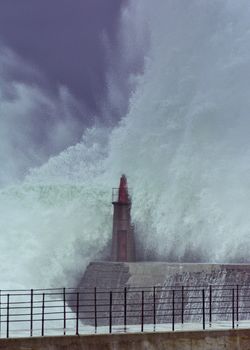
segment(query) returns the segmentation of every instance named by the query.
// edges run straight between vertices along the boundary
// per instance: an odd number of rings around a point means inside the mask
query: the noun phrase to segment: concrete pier
[[[181,263],[151,262],[91,262],[88,266],[81,281],[79,283],[79,287],[90,288],[104,288],[109,289],[133,286],[140,287],[147,287],[169,285],[201,285],[205,286],[210,284],[225,285],[233,284],[250,285],[250,264],[217,264],[195,263]]]

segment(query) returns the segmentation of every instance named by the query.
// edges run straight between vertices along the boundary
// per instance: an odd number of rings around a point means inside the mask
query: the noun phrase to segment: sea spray
[[[99,252],[107,246],[111,235],[111,188],[117,186],[121,174],[126,172],[133,199],[132,211],[141,258],[162,260],[226,262],[235,261],[249,261],[250,238],[249,233],[250,175],[250,146],[249,142],[250,122],[249,116],[250,104],[249,74],[250,70],[250,5],[248,1],[202,1],[161,0],[157,2],[140,0],[136,7],[130,6],[141,14],[143,27],[147,22],[150,46],[146,54],[143,76],[137,78],[137,88],[131,96],[129,112],[114,129],[98,127],[86,132],[81,143],[71,147],[50,160],[39,169],[33,169],[23,183],[16,187],[2,190],[0,196],[1,222],[1,249],[2,287],[20,287],[60,285],[70,285],[82,274],[88,261],[100,257]]]

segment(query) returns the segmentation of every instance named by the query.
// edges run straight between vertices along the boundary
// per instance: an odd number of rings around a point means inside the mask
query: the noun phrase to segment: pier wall
[[[194,285],[205,286],[210,284],[231,285],[241,284],[242,285],[250,285],[250,264],[221,264],[199,263],[178,263],[156,262],[91,262],[88,266],[81,281],[79,281],[78,287],[91,288],[95,287],[109,289],[127,287],[148,287],[168,285]]]
[[[0,339],[0,349],[3,350],[167,350],[246,350],[250,350],[250,330],[233,330],[225,331],[220,330],[218,331],[195,331],[183,332],[149,333],[120,334],[102,335],[76,336],[43,337],[11,339]]]

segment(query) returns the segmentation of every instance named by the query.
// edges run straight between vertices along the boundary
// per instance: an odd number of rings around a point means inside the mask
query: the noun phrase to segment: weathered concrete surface
[[[38,338],[0,339],[0,349],[3,350],[250,350],[250,330],[236,330],[220,331],[203,331],[181,332],[155,333],[145,333],[123,334],[104,335],[48,337]]]
[[[178,263],[156,262],[136,262],[132,263],[98,262],[91,262],[88,266],[81,281],[79,283],[79,287],[90,288],[103,288],[107,289],[120,288],[127,286],[150,287],[160,285],[173,285],[178,284],[189,285],[193,285],[224,284],[243,284],[250,285],[250,264],[217,264],[195,263]]]

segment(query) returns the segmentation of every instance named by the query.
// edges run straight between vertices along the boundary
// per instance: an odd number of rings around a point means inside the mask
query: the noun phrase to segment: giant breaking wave
[[[91,259],[100,258],[100,253],[108,243],[111,235],[111,188],[116,186],[121,173],[126,173],[133,196],[133,219],[136,229],[140,258],[176,261],[249,262],[250,236],[250,139],[250,4],[248,0],[203,1],[163,0],[135,0],[124,10],[123,21],[136,21],[135,30],[141,30],[146,26],[151,44],[146,54],[144,72],[140,77],[136,77],[136,88],[130,97],[128,114],[112,129],[103,127],[88,129],[83,136],[82,142],[69,148],[37,169],[31,169],[30,173],[21,184],[0,189],[1,288],[63,286],[72,284]],[[130,41],[135,35],[130,32]]]

